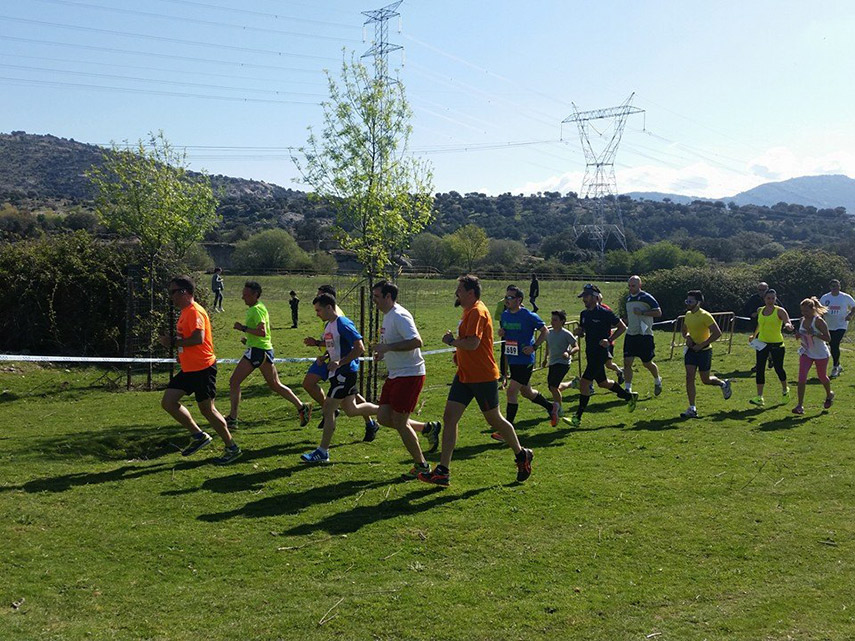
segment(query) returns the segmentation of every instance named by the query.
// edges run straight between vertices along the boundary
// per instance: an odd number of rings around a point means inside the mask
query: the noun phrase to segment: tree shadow
[[[365,526],[391,518],[422,513],[457,501],[469,499],[482,493],[490,488],[485,487],[469,490],[459,495],[433,488],[427,487],[412,492],[398,499],[384,501],[378,505],[356,506],[348,510],[328,516],[315,523],[303,523],[281,533],[286,536],[305,536],[319,530],[324,531],[332,535],[353,533]],[[412,502],[429,495],[433,496],[428,500],[416,503]]]
[[[266,497],[247,504],[239,508],[224,512],[198,515],[197,520],[209,522],[218,522],[241,516],[248,518],[258,518],[290,514],[294,514],[314,505],[334,502],[347,497],[366,490],[389,485],[390,481],[351,480],[334,484],[315,487],[299,492]]]

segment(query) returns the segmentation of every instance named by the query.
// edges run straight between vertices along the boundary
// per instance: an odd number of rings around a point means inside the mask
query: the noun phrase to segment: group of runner
[[[598,286],[586,284],[578,296],[584,305],[575,334],[566,328],[566,311],[553,310],[550,326],[523,305],[524,292],[513,284],[507,287],[499,317],[502,356],[508,367],[506,415],[499,409],[500,370],[494,356],[492,315],[481,299],[481,283],[475,275],[459,277],[454,302],[464,310],[456,332],[448,331],[441,340],[453,349],[457,371],[450,387],[442,421],[419,422],[412,419],[426,377],[421,338],[411,314],[397,302],[398,286],[384,280],[374,283],[371,299],[383,315],[380,340],[370,348],[375,359],[385,361],[388,372],[378,404],[367,402],[357,391],[359,360],[366,352],[362,335],[337,305],[335,287],[322,285],[313,301],[314,311],[324,324],[322,338],[306,337],[304,344],[325,349],[311,365],[303,381],[303,389],[322,407],[321,436],[318,447],[300,457],[305,464],[326,464],[340,411],[365,418],[365,441],[373,441],[380,424],[396,429],[414,464],[401,478],[447,486],[462,413],[474,398],[492,431],[492,437],[512,448],[519,482],[531,475],[533,452],[520,444],[515,427],[520,395],[544,409],[553,426],[562,418],[578,428],[596,385],[624,400],[630,413],[636,409],[638,394],[632,390],[634,361],[637,357],[652,376],[654,396],[662,392],[662,380],[655,362],[654,319],[662,315],[657,299],[642,289],[639,276],[629,278],[625,322],[603,303]],[[242,382],[258,368],[271,390],[294,404],[302,427],[311,421],[312,408],[280,381],[274,363],[269,314],[260,299],[263,290],[257,282],[246,281],[241,297],[247,306],[245,322],[234,324],[247,348],[230,379],[230,414],[224,418],[215,407],[217,369],[208,314],[194,298],[195,285],[187,275],[171,279],[168,290],[172,302],[181,310],[174,337],[161,337],[162,344],[177,348],[181,371],[169,381],[161,406],[191,433],[191,443],[181,451],[185,457],[213,442],[180,401],[185,394],[194,394],[200,411],[224,442],[225,450],[214,463],[229,464],[242,455],[231,433],[237,426]],[[833,280],[830,294],[801,301],[802,321],[797,336],[801,339],[797,414],[803,413],[805,381],[813,364],[827,393],[826,408],[834,399],[826,373],[830,343],[838,348],[833,371],[839,375],[839,344],[849,319],[855,315],[855,300],[839,290],[839,282]],[[695,378],[699,374],[703,384],[720,387],[725,400],[732,396],[731,381],[711,375],[712,345],[722,334],[713,316],[703,308],[703,293],[695,289],[686,295],[686,313],[681,328],[686,344],[684,359],[688,408],[680,416],[697,418]],[[757,396],[749,402],[763,407],[766,360],[771,359],[782,385],[783,398],[788,398],[782,330],[794,331],[786,311],[776,304],[776,292],[764,291],[764,305],[757,310],[757,328],[750,338],[757,351]],[[545,344],[544,360],[551,401],[531,386],[537,348]],[[625,333],[622,376],[612,382],[605,372],[612,360],[614,341]],[[586,367],[578,381],[564,381],[581,338],[585,339]],[[563,417],[562,392],[576,383],[580,392],[577,410],[571,418]],[[426,461],[417,434],[428,440],[432,452],[442,443],[440,462],[433,470]],[[832,327],[822,317],[840,321]],[[321,387],[322,381],[329,381],[328,394]]]

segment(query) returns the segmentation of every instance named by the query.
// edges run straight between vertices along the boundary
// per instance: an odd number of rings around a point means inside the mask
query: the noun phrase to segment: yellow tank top
[[[782,308],[775,306],[772,314],[767,316],[763,314],[764,308],[759,308],[758,313],[758,333],[757,338],[764,343],[783,343],[782,322],[778,315],[778,311]]]

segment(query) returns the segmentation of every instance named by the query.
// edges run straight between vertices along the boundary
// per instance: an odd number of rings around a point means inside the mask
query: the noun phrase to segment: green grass
[[[328,467],[306,468],[297,463],[299,454],[317,445],[316,427],[299,428],[291,405],[269,394],[257,374],[248,381],[237,438],[247,454],[230,468],[209,465],[210,449],[186,460],[176,453],[188,438],[159,407],[160,392],[108,392],[98,383],[99,369],[19,366],[1,371],[0,494],[0,639],[461,639],[647,639],[667,640],[738,639],[849,639],[855,637],[853,458],[855,447],[851,351],[844,352],[845,374],[832,384],[838,395],[832,411],[822,411],[822,387],[809,384],[804,418],[789,413],[793,403],[777,405],[777,383],[768,382],[766,410],[751,408],[753,352],[739,338],[731,355],[717,347],[713,370],[735,376],[734,396],[726,403],[715,388],[699,387],[700,420],[684,421],[676,417],[686,406],[681,359],[665,360],[670,333],[656,335],[666,390],[654,399],[648,372],[636,370],[639,409],[631,416],[614,395],[597,392],[579,430],[550,426],[541,409],[523,400],[517,420],[522,442],[536,451],[531,480],[517,486],[511,452],[492,440],[474,405],[464,415],[449,490],[396,481],[409,464],[396,433],[383,428],[373,444],[363,444],[361,420],[341,419]],[[319,330],[308,303],[318,279],[262,278],[279,356],[312,355],[300,339]],[[440,347],[440,335],[458,321],[450,281],[405,282],[400,301],[413,309],[428,349]],[[243,315],[237,277],[227,280],[226,313],[214,316],[216,349],[221,357],[237,357],[242,349],[230,326]],[[446,354],[429,357],[422,418],[440,418],[453,368]],[[561,306],[577,317],[579,283],[543,283],[542,310]],[[290,330],[286,292],[298,285],[303,301],[300,330]],[[285,383],[297,389],[305,366],[280,367]],[[489,283],[485,297],[492,307],[504,284]],[[223,409],[230,367],[222,367],[219,387]],[[797,372],[792,346],[785,361],[791,381]],[[606,302],[616,303],[620,285],[606,289]],[[577,392],[567,392],[566,409],[576,409]],[[545,392],[545,371],[533,381]]]

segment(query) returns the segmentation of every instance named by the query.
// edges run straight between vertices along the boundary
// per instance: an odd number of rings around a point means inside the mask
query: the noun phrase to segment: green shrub
[[[812,296],[820,296],[829,290],[828,284],[831,279],[838,278],[844,287],[853,285],[853,275],[846,260],[840,256],[818,250],[809,251],[788,251],[775,258],[760,263],[757,267],[758,276],[776,290],[788,311],[791,315],[799,316],[799,302],[805,298]]]
[[[711,312],[732,311],[739,313],[746,299],[758,280],[757,273],[753,267],[738,267],[716,268],[679,267],[674,269],[656,271],[643,278],[642,287],[657,299],[663,311],[663,319],[672,319],[685,312],[685,298],[688,291],[698,289],[703,292],[705,299],[704,308]],[[621,312],[625,312],[624,297],[621,301]]]
[[[280,269],[284,270],[298,268],[298,264],[306,265],[308,260],[307,254],[300,248],[295,240],[287,231],[280,229],[273,229],[264,231],[237,243],[233,256],[234,269],[248,274],[268,269]]]

